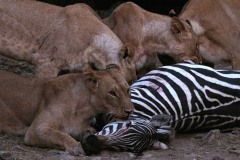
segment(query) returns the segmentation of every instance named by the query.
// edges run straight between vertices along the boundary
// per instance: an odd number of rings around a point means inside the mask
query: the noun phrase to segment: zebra
[[[188,62],[188,63],[185,62],[159,68],[150,72],[136,82],[131,87],[131,98],[133,105],[134,103],[135,110],[131,115],[130,119],[142,119],[149,120],[153,115],[160,114],[168,114],[172,116],[171,125],[176,132],[189,132],[208,131],[214,129],[229,129],[240,126],[240,71],[232,70],[216,70],[207,66],[192,63]]]
[[[107,149],[117,151],[128,151],[133,153],[139,155],[145,150],[151,147],[156,148],[168,149],[168,146],[162,142],[168,141],[169,137],[171,133],[171,128],[170,124],[171,116],[164,114],[159,114],[161,115],[156,115],[152,117],[149,121],[147,120],[134,120],[114,121],[104,126],[101,131],[98,132],[94,135],[87,135],[84,140],[81,141],[84,150],[87,155],[95,154],[100,152],[100,150]],[[106,114],[104,118],[107,117],[106,122],[109,120],[113,120],[111,114]],[[92,125],[96,125],[99,121],[101,123],[102,119],[95,119]]]
[[[206,66],[189,62],[179,63],[172,65],[160,67],[151,71],[131,85],[131,100],[135,107],[135,109],[129,118],[129,121],[135,121],[150,122],[153,116],[164,114],[171,116],[170,122],[173,129],[177,132],[189,132],[208,131],[214,129],[229,129],[240,126],[240,71],[230,70],[216,70],[207,66]],[[113,139],[111,134],[102,134],[99,132],[95,135],[105,139],[105,142],[112,140],[120,142],[124,134],[118,135],[117,133]],[[141,133],[133,130],[132,132],[128,132],[128,136]],[[106,145],[117,148],[117,144],[106,143]],[[140,141],[137,143],[147,144],[144,140]],[[122,148],[129,148],[127,145],[119,147]],[[115,130],[121,129],[120,125]],[[154,122],[150,124],[154,126]],[[107,128],[103,128],[103,131]]]

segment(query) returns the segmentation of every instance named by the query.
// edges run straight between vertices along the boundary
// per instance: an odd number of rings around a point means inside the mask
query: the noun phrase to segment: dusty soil
[[[121,152],[103,151],[101,154],[92,156],[81,156],[77,157],[71,156],[63,152],[59,152],[55,150],[47,149],[43,149],[35,147],[31,147],[24,145],[23,136],[19,136],[1,133],[0,136],[0,160],[33,160],[37,159],[54,160],[62,159],[63,160],[78,160],[82,159],[105,160],[109,159],[118,160],[143,159],[156,160],[160,159],[163,160],[240,160],[240,130],[239,128],[227,133],[222,133],[218,130],[214,130],[207,133],[176,134],[174,138],[169,145],[171,149],[165,150],[153,150],[149,149],[139,156],[135,156],[134,154],[126,152]],[[9,71],[26,76],[34,76],[34,67],[28,63],[11,60],[4,57],[0,57],[0,69]]]

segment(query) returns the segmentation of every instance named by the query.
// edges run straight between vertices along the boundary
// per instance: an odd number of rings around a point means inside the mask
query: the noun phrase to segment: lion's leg
[[[16,134],[20,134],[22,135],[26,132],[27,128],[27,126],[26,125],[22,123],[22,121],[18,119],[14,113],[12,113],[10,109],[5,104],[5,103],[0,100],[0,131],[12,133]]]
[[[41,79],[43,78],[56,77],[58,74],[59,70],[54,63],[50,62],[47,62],[41,65],[37,65],[36,68],[36,76]]]
[[[235,70],[240,70],[240,56],[239,58],[235,57],[234,59],[233,57],[232,64],[232,68]]]
[[[42,124],[36,127],[30,127],[27,132],[25,136],[24,141],[27,145],[33,145],[45,147],[53,147],[57,146],[62,149],[63,149],[73,155],[85,154],[82,148],[82,145],[74,139],[69,135],[64,133],[64,132],[59,131],[47,126],[45,125],[47,124]]]
[[[59,71],[58,67],[57,67],[55,59],[53,57],[50,52],[47,49],[43,49],[37,52],[37,53],[33,55],[32,60],[32,64],[34,64],[36,68],[36,77],[37,77],[41,79],[45,78],[56,77]],[[47,47],[43,47],[41,48],[45,48]]]

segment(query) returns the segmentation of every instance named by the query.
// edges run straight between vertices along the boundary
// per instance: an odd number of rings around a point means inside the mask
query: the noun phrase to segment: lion
[[[109,69],[95,71],[88,67],[82,70],[84,71],[81,73],[71,73],[56,77],[47,79],[42,79],[25,77],[4,71],[0,71],[0,128],[0,132],[12,133],[17,134],[24,135],[24,141],[26,145],[42,147],[58,148],[66,151],[73,155],[84,154],[80,142],[74,139],[76,137],[80,137],[85,132],[89,132],[94,133],[95,131],[90,125],[91,121],[97,114],[108,113],[112,114],[118,119],[126,119],[133,110],[134,108],[129,96],[129,86],[125,79],[120,72],[119,67],[112,67]]]
[[[157,55],[162,56],[167,56],[173,58],[175,62],[180,62],[184,60],[191,60],[197,63],[201,63],[201,58],[197,51],[197,37],[191,29],[191,27],[186,21],[182,21],[176,17],[172,18],[168,16],[157,14],[147,11],[135,4],[131,2],[127,2],[120,5],[115,9],[111,15],[103,20],[106,25],[120,38],[123,43],[131,43],[135,48],[135,53],[134,60],[136,68],[138,75],[143,75],[147,73],[147,72],[160,66],[161,64],[158,59]]]
[[[29,0],[7,0],[9,1],[0,0],[0,53],[7,57],[13,58],[13,59],[26,61],[36,66],[36,77],[42,79],[52,77],[56,77],[61,70],[70,70],[70,72],[81,71],[85,65],[89,64],[94,66],[98,69],[104,69],[109,64],[115,64],[119,65],[122,73],[129,83],[130,82],[136,79],[135,70],[135,66],[133,62],[134,48],[129,44],[123,44],[119,38],[106,26],[92,8],[85,4],[77,4],[61,7],[41,2]]]
[[[190,0],[184,7],[178,17],[184,21],[188,21],[191,25],[191,28],[198,37],[198,41],[197,46],[198,46],[198,50],[204,61],[206,61],[214,64],[215,68],[216,67],[222,68],[223,65],[230,65],[234,69],[240,69],[240,48],[239,44],[240,36],[240,9],[239,11],[240,4],[240,0],[222,0],[218,1],[214,0]]]

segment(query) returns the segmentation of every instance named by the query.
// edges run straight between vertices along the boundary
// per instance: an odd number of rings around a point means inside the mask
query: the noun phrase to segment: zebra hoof
[[[169,149],[169,146],[166,144],[158,141],[156,142],[155,142],[152,148],[154,149],[158,149],[165,150]]]

